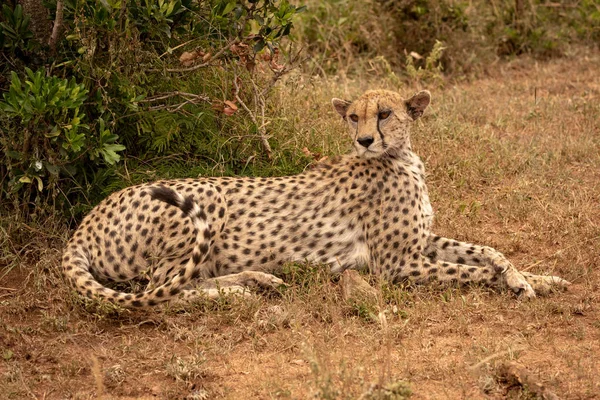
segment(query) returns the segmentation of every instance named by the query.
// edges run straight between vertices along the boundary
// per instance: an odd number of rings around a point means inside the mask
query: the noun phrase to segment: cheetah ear
[[[431,95],[429,91],[425,90],[419,92],[413,96],[409,99],[405,101],[406,106],[408,115],[414,120],[418,119],[423,113],[430,103]]]
[[[343,100],[338,98],[333,98],[332,101],[333,106],[337,113],[342,116],[345,120],[348,108],[351,104],[352,102],[347,100]]]

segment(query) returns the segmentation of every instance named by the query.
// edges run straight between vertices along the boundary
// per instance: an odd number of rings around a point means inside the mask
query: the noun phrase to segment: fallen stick
[[[511,354],[517,352],[525,350],[527,348],[524,346],[519,346],[515,348],[510,348],[506,350],[495,353],[489,356],[477,363],[471,366],[467,367],[470,371],[475,371],[490,361],[496,358],[503,356],[507,354]]]

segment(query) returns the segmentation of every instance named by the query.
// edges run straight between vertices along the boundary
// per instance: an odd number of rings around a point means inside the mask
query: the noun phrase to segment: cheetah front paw
[[[527,299],[531,299],[536,297],[536,293],[534,289],[522,273],[515,269],[512,268],[503,273],[506,285],[517,295],[523,298]]]
[[[502,281],[517,295],[523,298],[528,299],[535,298],[536,296],[535,291],[526,279],[506,258],[503,254],[490,247],[484,247],[485,250],[488,255],[489,264],[494,267],[494,270],[500,273]]]
[[[535,291],[535,292],[540,294],[545,295],[557,290],[566,290],[571,283],[557,276],[545,275],[537,275],[527,272],[521,272],[521,273],[527,281]]]

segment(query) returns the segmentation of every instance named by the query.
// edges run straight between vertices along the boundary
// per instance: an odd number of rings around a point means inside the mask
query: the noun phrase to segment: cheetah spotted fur
[[[220,291],[243,292],[247,286],[276,287],[284,282],[273,275],[284,263],[306,261],[328,265],[336,273],[349,268],[368,268],[369,272],[392,282],[408,280],[418,283],[431,281],[468,283],[478,282],[493,286],[507,287],[527,298],[534,297],[536,292],[547,292],[552,287],[566,287],[569,283],[561,278],[520,272],[499,252],[489,247],[474,245],[440,237],[431,232],[433,214],[424,177],[424,167],[419,157],[412,152],[409,133],[413,121],[420,117],[430,102],[430,93],[423,90],[406,101],[391,91],[369,91],[353,102],[333,98],[333,106],[348,126],[357,153],[322,163],[299,175],[283,177],[214,177],[161,181],[129,187],[108,197],[86,216],[65,249],[62,261],[64,274],[79,293],[90,298],[100,298],[128,307],[148,307],[170,300],[187,301],[203,296],[216,297]],[[145,291],[133,294],[111,289],[104,284],[145,278],[149,283]]]

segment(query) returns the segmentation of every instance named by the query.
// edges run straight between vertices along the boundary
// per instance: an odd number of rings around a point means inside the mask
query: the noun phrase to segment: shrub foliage
[[[298,149],[282,148],[269,129],[282,129],[277,120],[278,107],[269,96],[275,82],[290,70],[300,57],[292,50],[294,41],[302,43],[311,62],[302,64],[304,69],[321,74],[342,72],[363,74],[378,65],[411,81],[441,82],[445,74],[457,76],[475,71],[492,59],[526,53],[542,57],[560,55],[573,42],[597,43],[600,38],[600,8],[594,0],[569,0],[558,3],[541,0],[460,1],[452,0],[333,0],[327,1],[305,0],[309,11],[296,18],[304,8],[283,0],[43,0],[55,28],[43,39],[31,32],[33,21],[17,0],[4,2],[0,11],[0,177],[2,211],[16,211],[26,217],[57,211],[76,218],[109,192],[138,181],[213,173],[232,174],[267,174],[299,172],[308,158]]]
[[[117,164],[125,154],[134,168],[159,157],[163,163],[170,155],[183,164],[205,160],[219,160],[229,153],[228,163],[234,165],[248,156],[227,141],[228,132],[238,129],[260,131],[254,112],[258,101],[263,108],[272,82],[289,70],[279,59],[286,56],[279,42],[290,34],[294,15],[303,10],[284,0],[214,0],[203,2],[187,0],[50,0],[45,2],[55,20],[61,22],[57,32],[44,43],[36,42],[28,28],[29,20],[20,6],[3,5],[0,27],[0,42],[3,54],[12,62],[3,66],[3,99],[0,103],[2,125],[0,137],[3,199],[25,214],[58,209],[76,215],[110,191],[126,184],[119,176],[124,171]],[[260,141],[251,141],[246,147],[271,150],[266,133]],[[232,118],[242,104],[248,109],[248,115]],[[130,180],[155,178],[134,175]]]

